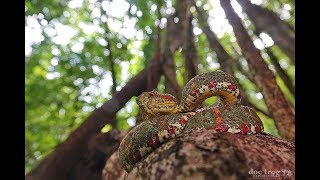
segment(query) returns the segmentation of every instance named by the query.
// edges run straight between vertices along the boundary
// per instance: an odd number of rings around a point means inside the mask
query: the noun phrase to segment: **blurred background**
[[[130,79],[134,77],[146,67],[156,52],[158,38],[163,49],[169,44],[166,44],[168,17],[176,13],[177,0],[79,0],[26,0],[25,5],[25,103],[26,110],[25,133],[25,173],[27,173],[52,151],[56,145],[64,141],[85,119],[90,113],[112,98],[113,94],[122,89]],[[215,34],[217,40],[229,56],[236,60],[227,66],[232,67],[232,71],[243,89],[246,98],[251,105],[255,107],[264,124],[266,132],[279,137],[279,133],[264,101],[264,97],[255,82],[250,71],[247,60],[243,56],[234,33],[234,28],[230,25],[225,13],[218,0],[195,0],[196,7],[190,7],[193,40],[199,62],[195,65],[198,74],[225,68],[223,63],[210,43],[204,30],[206,26]],[[261,51],[261,55],[268,67],[274,74],[277,83],[290,105],[294,108],[295,104],[294,88],[295,82],[295,68],[293,56],[270,31],[264,29],[258,22],[264,22],[263,18],[254,15],[250,10],[254,9],[250,5],[256,5],[271,13],[264,16],[272,20],[272,12],[294,32],[295,16],[295,4],[293,0],[251,0],[249,5],[239,1],[231,0],[231,5],[241,20],[256,47]],[[135,125],[138,112],[136,97],[132,97],[116,115],[116,125],[107,124],[100,132],[107,132],[114,128],[127,129]],[[188,80],[183,46],[174,51],[174,59],[177,84],[182,88]],[[161,76],[160,81],[157,87],[160,92],[165,92],[165,77]],[[205,102],[209,105],[217,99],[211,98]],[[176,23],[182,20],[176,17],[172,19]],[[201,11],[203,16],[198,16]]]

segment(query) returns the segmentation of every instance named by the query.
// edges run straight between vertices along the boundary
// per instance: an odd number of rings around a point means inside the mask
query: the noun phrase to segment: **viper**
[[[162,144],[183,133],[187,133],[197,128],[213,129],[218,132],[240,133],[244,135],[249,134],[254,134],[263,132],[263,125],[259,117],[256,113],[253,108],[241,105],[241,97],[239,85],[233,76],[221,70],[205,73],[196,76],[189,81],[184,87],[180,104],[178,104],[176,98],[169,94],[161,94],[155,90],[143,93],[137,97],[137,103],[140,109],[142,117],[144,121],[131,130],[122,140],[119,147],[119,155],[124,169],[128,172],[132,171],[135,164],[156,149]],[[201,108],[203,101],[212,96],[219,96],[217,103],[207,107]]]

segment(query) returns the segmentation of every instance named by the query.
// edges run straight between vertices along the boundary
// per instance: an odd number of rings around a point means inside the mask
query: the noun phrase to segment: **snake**
[[[240,104],[241,100],[239,85],[233,76],[220,70],[200,74],[192,78],[185,86],[182,92],[181,101],[178,105],[176,98],[170,94],[160,93],[155,90],[144,92],[137,98],[137,103],[141,112],[143,122],[132,129],[122,140],[118,150],[121,163],[124,168],[127,172],[131,172],[135,165],[145,157],[163,144],[183,133],[188,133],[196,129],[213,129],[218,132],[226,132],[245,135],[250,134],[254,134],[263,132],[263,125],[259,117],[253,108],[246,106]],[[203,102],[208,98],[213,96],[218,96],[219,98],[217,102],[207,107],[202,107]]]

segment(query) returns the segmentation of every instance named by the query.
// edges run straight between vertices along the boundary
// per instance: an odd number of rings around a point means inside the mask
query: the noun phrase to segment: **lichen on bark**
[[[279,171],[280,179],[284,178],[283,170],[289,170],[292,174],[285,179],[294,179],[295,163],[295,145],[290,142],[267,134],[245,135],[226,133],[219,133],[213,130],[199,129],[173,139],[160,147],[140,161],[134,169],[129,173],[124,172],[124,170],[120,170],[119,176],[109,176],[103,175],[103,179],[194,179],[246,179],[253,178],[252,171],[265,173]],[[119,161],[113,160],[114,163],[119,163]]]

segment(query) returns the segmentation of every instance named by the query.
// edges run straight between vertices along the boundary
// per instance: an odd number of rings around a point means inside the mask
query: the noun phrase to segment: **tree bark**
[[[108,40],[107,35],[106,35],[105,39],[107,42],[107,44],[106,49],[109,50],[109,54],[108,58],[110,65],[110,69],[112,80],[112,84],[113,82],[111,90],[111,91],[113,95],[116,91],[117,84],[116,81],[116,75],[114,66],[114,62],[112,54],[111,43],[112,42]],[[105,28],[108,33],[109,29],[109,28],[107,24],[105,22]]]
[[[288,23],[280,19],[277,14],[265,8],[258,6],[260,5],[251,4],[251,2],[247,0],[237,0],[242,7],[243,9],[250,18],[256,27],[257,29],[265,31],[271,36],[274,41],[293,62],[294,64],[295,60],[295,32],[293,31]]]
[[[240,86],[240,93],[243,94],[244,94],[242,101],[242,104],[248,106],[252,106],[256,111],[260,112],[266,116],[270,118],[272,118],[271,114],[269,113],[268,109],[266,110],[262,109],[249,101],[245,92],[243,89],[244,89],[244,87],[243,85],[239,83],[239,84]],[[234,61],[235,69],[237,69],[243,75],[252,83],[255,84],[254,78],[250,72],[245,70],[240,63],[239,60],[238,61]],[[232,46],[232,50],[235,55],[236,55],[236,59],[240,59],[241,56],[240,55],[235,49],[234,46]],[[239,80],[235,75],[235,77],[238,81],[239,82]],[[233,74],[235,74],[234,72]]]
[[[254,45],[248,33],[243,26],[240,19],[232,8],[229,0],[221,0],[220,3],[225,12],[227,18],[232,26],[239,45],[242,51],[243,56],[246,58],[249,64],[249,67],[254,77],[256,83],[258,87],[261,91],[264,97],[267,106],[270,112],[275,119],[275,123],[279,131],[280,135],[284,138],[291,140],[295,140],[295,117],[293,108],[290,105],[279,87],[276,82],[272,72],[268,68],[268,67],[261,56],[259,51]]]
[[[272,52],[270,48],[266,47],[265,49],[270,59],[270,60],[274,66],[277,73],[283,81],[284,83],[287,87],[291,94],[295,96],[295,88],[289,76],[288,75],[282,67],[281,67],[277,58]]]
[[[114,174],[108,174],[111,167],[110,164],[115,163],[120,164],[115,159],[119,157],[108,160],[104,169],[103,180],[112,179],[190,179],[245,179],[254,178],[253,171],[260,172],[264,175],[266,171],[279,171],[278,179],[294,179],[295,163],[295,145],[289,142],[266,134],[249,135],[245,135],[226,133],[218,133],[211,129],[209,130],[203,129],[201,130],[195,130],[188,134],[183,134],[176,138],[171,140],[154,151],[141,161],[137,165],[130,173],[126,173],[123,169],[118,171]],[[291,173],[284,174],[284,169]]]
[[[57,146],[52,153],[51,153],[37,166],[26,175],[26,179],[34,180],[36,179],[61,180],[68,179],[71,170],[83,156],[87,150],[88,142],[95,136],[99,134],[104,125],[111,122],[119,110],[129,101],[132,96],[137,96],[146,91],[148,75],[149,70],[153,72],[155,80],[155,88],[160,78],[161,72],[159,61],[155,60],[152,60],[148,67],[142,71],[134,78],[127,83],[128,84],[118,92],[108,101],[99,108],[93,111],[91,115],[73,132],[69,136],[65,141]]]
[[[197,75],[198,75],[198,69],[199,59],[198,54],[194,40],[193,28],[192,21],[192,17],[191,14],[188,21],[188,25],[187,30],[185,36],[184,44],[182,50],[184,57],[185,66],[186,74],[185,82],[187,82]],[[190,8],[191,7],[187,8],[190,9]]]
[[[114,62],[113,58],[112,54],[113,55],[111,47],[111,42],[107,37],[107,33],[105,35],[105,39],[107,42],[107,44],[106,49],[109,50],[109,54],[108,58],[110,65],[110,69],[112,81],[112,85],[111,90],[112,95],[114,95],[116,92],[117,83],[116,79],[116,75]],[[115,116],[111,121],[110,125],[111,123],[112,128],[116,128],[116,121]],[[101,22],[105,24],[105,28],[106,32],[111,32],[110,31],[109,28],[107,24],[108,23]]]
[[[180,6],[177,6],[176,11],[174,15],[170,15],[167,19],[168,22],[167,27],[165,46],[162,58],[162,67],[165,77],[165,89],[166,93],[168,93],[176,97],[178,102],[180,101],[182,91],[177,81],[176,76],[176,68],[174,60],[174,53],[182,46],[183,42],[183,33],[181,33],[183,30],[183,24],[186,19],[183,9],[182,10],[178,8]],[[179,18],[179,22],[175,24],[174,20],[175,16]]]
[[[72,168],[68,176],[68,180],[88,180],[86,179],[95,180],[101,180],[102,170],[104,166],[107,159],[117,150],[122,139],[126,133],[126,131],[121,132],[117,130],[113,130],[107,133],[98,133],[97,135],[90,139],[87,149],[83,156]]]
[[[288,75],[282,67],[280,66],[279,61],[275,55],[274,55],[272,51],[269,47],[266,47],[264,48],[266,52],[269,57],[272,64],[274,65],[276,72],[283,81],[292,95],[295,95],[295,88],[291,80]],[[259,34],[260,34],[259,30],[255,30],[257,31],[254,31],[255,35],[260,39]]]
[[[176,97],[178,101],[180,100],[181,96],[181,89],[176,79],[176,67],[174,61],[174,54],[177,49],[181,46],[182,42],[182,37],[179,36],[177,30],[180,28],[173,22],[174,16],[169,16],[166,37],[166,43],[163,54],[162,59],[163,63],[162,66],[163,72],[165,76],[165,92],[171,94]]]
[[[175,7],[176,13],[168,17],[168,21],[166,37],[166,46],[163,53],[163,71],[166,78],[165,82],[165,86],[166,92],[176,97],[176,98],[179,103],[181,96],[182,90],[178,83],[176,79],[176,67],[174,61],[174,53],[180,48],[184,48],[188,43],[186,42],[191,40],[187,38],[193,38],[187,36],[189,30],[189,26],[191,15],[190,8],[192,4],[192,0],[177,0]],[[196,54],[195,45],[193,48],[191,43],[191,51],[195,51]],[[194,60],[188,59],[188,61],[194,61],[198,57],[190,57]],[[178,23],[174,22],[174,18],[178,18]],[[197,63],[197,62],[192,62],[192,64]],[[192,56],[196,56],[195,54]]]
[[[193,27],[192,23],[193,17],[190,11],[193,1],[191,0],[184,0],[177,3],[183,3],[183,11],[185,11],[186,19],[184,23],[184,40],[182,48],[182,53],[184,56],[185,70],[186,74],[185,79],[185,84],[195,76],[198,75],[198,66],[199,62],[198,51],[197,51],[194,38],[195,38],[193,31]]]
[[[260,112],[266,116],[270,118],[272,118],[272,117],[268,110],[261,109],[261,108],[250,102],[247,96],[247,95],[243,89],[244,89],[242,84],[239,83],[240,87],[240,92],[242,96],[243,94],[243,97],[241,101],[241,105],[242,104],[246,106],[250,106],[253,107],[256,111]],[[240,71],[245,77],[246,75],[247,74],[243,74],[243,73],[240,69]],[[239,81],[239,80],[236,76],[235,78]],[[249,80],[250,82],[250,79]]]

